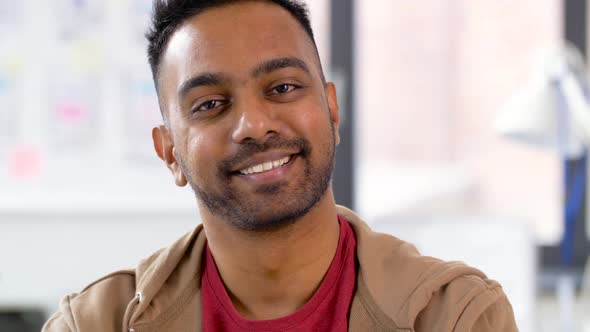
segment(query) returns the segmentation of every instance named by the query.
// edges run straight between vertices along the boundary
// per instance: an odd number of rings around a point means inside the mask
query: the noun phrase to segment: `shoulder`
[[[67,295],[60,302],[58,312],[53,315],[47,322],[43,328],[43,331],[76,331],[99,328],[103,331],[114,331],[120,329],[126,307],[134,299],[135,281],[135,270],[121,270],[109,274],[91,283],[80,292]]]
[[[413,245],[390,235],[374,232],[352,211],[339,207],[339,211],[353,226],[357,240],[357,256],[359,264],[357,295],[367,311],[379,321],[381,325],[386,324],[395,328],[422,331],[516,331],[512,309],[501,287],[497,282],[490,279],[482,272],[461,262],[449,262],[420,254]]]
[[[390,241],[392,250],[383,254],[377,254],[374,262],[364,262],[365,267],[359,276],[366,284],[366,295],[374,303],[373,310],[381,312],[397,326],[420,331],[517,331],[513,310],[500,284],[489,278],[482,272],[461,262],[447,262],[434,258],[420,255],[412,246],[398,239],[393,238],[385,241]],[[379,261],[380,268],[374,268],[375,261]]]
[[[507,298],[500,285],[496,282],[487,278],[473,275],[461,275],[446,284],[442,284],[430,297],[429,301],[417,314],[415,320],[416,331],[426,331],[431,330],[435,327],[445,327],[441,330],[448,331],[517,331],[513,310]]]

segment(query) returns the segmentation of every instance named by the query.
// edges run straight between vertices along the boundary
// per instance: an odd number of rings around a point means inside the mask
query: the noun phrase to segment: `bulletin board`
[[[178,213],[194,213],[194,196],[186,190],[175,187],[171,176],[152,150],[151,129],[162,122],[146,54],[145,34],[152,0],[57,0],[49,1],[27,0],[22,1],[0,0],[0,216],[15,213],[66,213],[78,211],[110,213],[138,209],[149,212]]]

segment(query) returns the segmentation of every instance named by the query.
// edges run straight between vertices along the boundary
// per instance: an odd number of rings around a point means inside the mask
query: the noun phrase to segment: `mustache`
[[[274,136],[261,143],[254,140],[250,140],[240,145],[239,150],[232,156],[220,162],[219,171],[220,169],[221,174],[230,174],[237,164],[239,164],[256,154],[275,149],[295,150],[300,151],[297,153],[304,157],[308,156],[311,151],[311,146],[308,141],[302,138],[288,139]]]

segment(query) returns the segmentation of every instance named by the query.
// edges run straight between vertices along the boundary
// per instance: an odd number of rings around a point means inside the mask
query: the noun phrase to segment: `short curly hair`
[[[148,42],[147,53],[155,85],[157,86],[157,79],[159,75],[159,68],[162,55],[171,37],[184,21],[209,9],[233,3],[240,0],[154,0],[150,26],[145,36]],[[311,40],[319,59],[319,55],[309,17],[309,11],[306,5],[297,0],[267,0],[285,9],[297,20]]]

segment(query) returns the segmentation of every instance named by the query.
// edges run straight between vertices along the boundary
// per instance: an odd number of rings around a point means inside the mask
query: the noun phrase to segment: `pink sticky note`
[[[10,151],[8,155],[8,168],[9,176],[17,178],[31,178],[40,175],[42,168],[42,160],[39,148],[32,146],[17,146]]]
[[[56,112],[60,120],[72,124],[80,123],[87,118],[88,114],[85,107],[79,103],[73,101],[69,101],[65,100],[67,101],[62,101],[58,102],[56,108]]]

